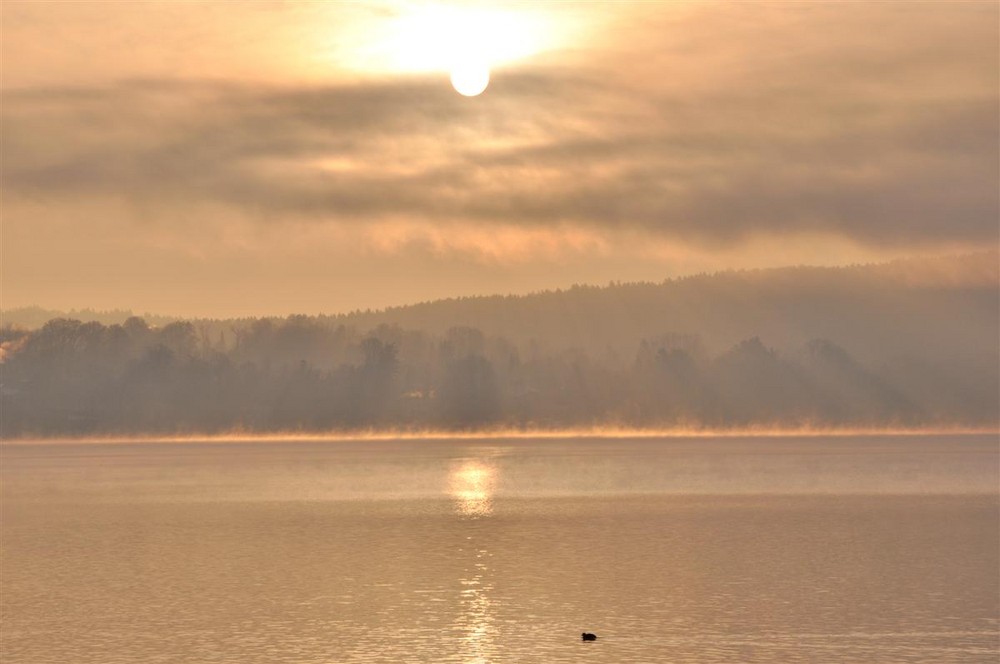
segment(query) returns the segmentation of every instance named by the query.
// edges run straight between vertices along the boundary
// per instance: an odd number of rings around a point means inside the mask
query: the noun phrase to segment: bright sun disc
[[[479,63],[467,63],[455,66],[451,71],[451,82],[456,91],[465,96],[475,96],[481,94],[489,84],[490,74],[488,67]]]

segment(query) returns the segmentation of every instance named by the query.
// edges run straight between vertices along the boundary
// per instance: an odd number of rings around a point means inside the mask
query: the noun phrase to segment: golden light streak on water
[[[475,540],[476,531],[470,531],[466,538],[469,548],[463,548],[460,554],[473,557],[466,564],[465,574],[461,577],[460,604],[462,611],[454,626],[461,632],[462,659],[467,664],[488,664],[495,652],[495,640],[496,634],[494,604],[491,594],[493,586],[489,578],[490,571],[489,564],[490,552]],[[452,499],[456,512],[464,518],[478,519],[490,516],[493,511],[493,499],[496,487],[497,469],[486,461],[479,459],[464,459],[457,462],[450,471],[448,492]]]
[[[712,438],[775,438],[885,436],[1000,435],[1000,430],[993,427],[870,428],[790,427],[758,427],[719,429],[692,427],[638,428],[600,426],[575,428],[495,428],[470,431],[457,431],[425,429],[339,430],[310,432],[292,431],[259,432],[247,431],[232,431],[217,433],[106,435],[71,437],[32,437],[10,438],[0,441],[3,445],[16,445],[70,443],[220,443],[231,442],[246,443],[315,442],[413,440],[573,439]]]
[[[454,469],[449,476],[449,494],[455,502],[457,511],[464,516],[476,517],[487,516],[492,513],[493,506],[492,502],[495,485],[495,469],[480,462],[466,460]]]
[[[494,653],[497,629],[495,625],[494,602],[490,595],[494,585],[488,581],[489,568],[487,562],[490,553],[485,549],[476,547],[474,565],[467,577],[460,581],[465,587],[462,591],[461,604],[463,611],[457,625],[464,633],[462,640],[463,659],[468,664],[486,664]]]

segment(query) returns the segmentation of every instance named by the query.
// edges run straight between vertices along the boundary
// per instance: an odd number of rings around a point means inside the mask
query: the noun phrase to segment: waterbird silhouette
[[[585,641],[594,641],[598,638],[597,637],[594,633],[583,632],[582,635],[582,640]]]

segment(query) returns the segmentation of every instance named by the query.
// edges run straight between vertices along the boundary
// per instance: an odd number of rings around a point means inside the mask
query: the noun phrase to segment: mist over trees
[[[0,432],[4,437],[393,429],[551,428],[600,426],[733,428],[755,426],[875,427],[998,426],[1000,320],[996,255],[851,268],[794,268],[693,277],[661,283],[580,287],[528,296],[468,298],[350,315],[177,322],[155,325],[135,315],[117,324],[58,317],[31,331],[7,324],[0,331],[2,394]]]

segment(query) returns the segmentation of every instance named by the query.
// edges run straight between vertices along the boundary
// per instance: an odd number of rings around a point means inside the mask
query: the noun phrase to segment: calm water
[[[996,436],[826,438],[419,441],[295,443],[6,445],[2,450],[2,636],[0,659],[4,664],[416,662],[997,662],[1000,657],[1000,463]],[[596,643],[579,642],[584,629],[600,635]]]

